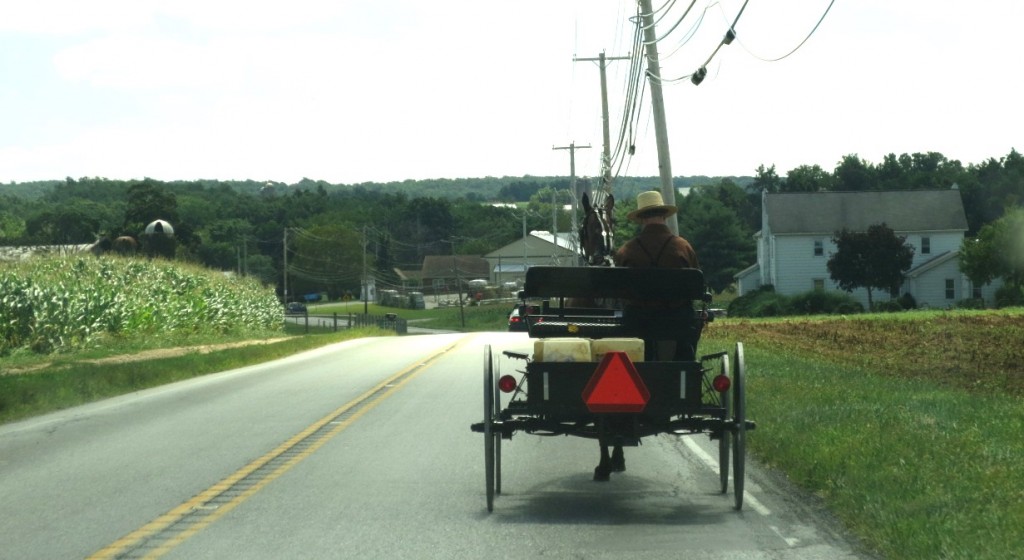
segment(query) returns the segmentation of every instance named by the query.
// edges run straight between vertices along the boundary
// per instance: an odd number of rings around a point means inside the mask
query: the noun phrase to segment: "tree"
[[[834,172],[835,184],[835,189],[841,191],[866,191],[877,190],[877,175],[875,169],[854,153],[843,157]]]
[[[155,220],[160,219],[167,221],[177,230],[179,227],[176,195],[154,181],[146,178],[143,182],[132,185],[128,190],[123,230],[124,234],[135,236],[140,235],[146,226]]]
[[[850,292],[857,288],[866,288],[867,292],[869,310],[873,305],[872,288],[878,288],[893,292],[899,289],[903,279],[903,273],[911,268],[914,252],[912,247],[905,243],[905,237],[897,236],[894,231],[883,224],[870,226],[866,232],[854,232],[844,229],[835,233],[832,240],[838,249],[829,259],[827,265],[832,280],[836,282],[841,289]]]
[[[767,169],[762,163],[756,170],[756,176],[751,187],[757,192],[766,191],[771,194],[782,191],[783,180],[777,174],[774,164]]]
[[[751,233],[745,229],[737,216],[714,196],[703,196],[697,191],[691,191],[679,209],[679,231],[695,248],[708,286],[716,292],[721,292],[732,284],[734,274],[742,270],[756,260],[756,245]]]
[[[1008,210],[1003,217],[990,224],[983,226],[975,239],[964,239],[961,248],[959,269],[978,285],[986,284],[996,278],[1002,278],[1007,285],[1019,291],[1024,287],[1024,208],[1018,207]]]
[[[790,171],[787,176],[780,192],[817,192],[830,191],[834,182],[833,176],[818,165],[809,166],[803,165]]]
[[[42,244],[65,245],[88,243],[95,241],[112,227],[113,217],[105,205],[83,199],[69,199],[54,207],[47,207],[27,218],[25,222],[25,231],[31,241]]]

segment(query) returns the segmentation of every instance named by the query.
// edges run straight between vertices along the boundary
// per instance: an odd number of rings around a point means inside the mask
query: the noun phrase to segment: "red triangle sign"
[[[634,365],[625,352],[607,352],[583,391],[582,397],[591,412],[642,412],[650,398],[650,394]]]

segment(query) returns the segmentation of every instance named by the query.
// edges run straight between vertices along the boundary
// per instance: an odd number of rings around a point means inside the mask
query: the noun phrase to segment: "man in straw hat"
[[[637,196],[637,209],[628,213],[627,217],[631,221],[640,224],[641,229],[638,235],[623,245],[615,255],[616,266],[647,268],[700,268],[696,253],[687,240],[672,233],[666,223],[667,218],[676,214],[677,206],[665,204],[659,191],[646,191]],[[623,319],[640,333],[645,342],[645,358],[649,360],[689,361],[694,359],[702,325],[695,315],[692,301],[666,299],[648,303],[628,302]]]

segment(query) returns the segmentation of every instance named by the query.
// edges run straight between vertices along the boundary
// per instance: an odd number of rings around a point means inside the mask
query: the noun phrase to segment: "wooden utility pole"
[[[575,151],[578,149],[588,149],[592,147],[589,144],[585,146],[577,146],[571,142],[569,146],[557,147],[553,146],[553,150],[569,150],[570,154],[570,187],[572,191],[572,228],[573,232],[578,231],[577,219],[578,209],[578,203],[580,196],[577,188],[575,166]],[[524,227],[524,242],[525,240],[525,225]],[[525,222],[525,213],[524,215],[524,224]]]
[[[608,100],[606,80],[606,61],[613,60],[629,60],[630,56],[618,57],[607,57],[602,50],[598,58],[574,58],[574,61],[597,61],[599,64],[602,107],[603,139],[603,150],[601,166],[602,176],[602,187],[605,191],[610,193],[612,180],[611,173],[610,146],[610,133],[608,107]]]
[[[368,315],[368,309],[369,289],[367,267],[367,251],[368,241],[366,231],[366,226],[364,225],[362,229],[363,261],[363,289],[364,311],[364,315]]]
[[[288,260],[287,253],[288,255],[287,247],[288,227],[284,228],[283,245],[283,297],[285,305],[289,304],[288,295],[288,280],[287,276]]]
[[[641,8],[641,18],[648,62],[648,77],[650,84],[651,96],[659,164],[659,173],[661,180],[661,194],[666,204],[675,204],[675,190],[673,184],[664,106],[664,101],[661,84],[659,60],[656,35],[651,4],[651,0],[639,0]],[[666,222],[673,234],[678,234],[678,219],[672,215]]]

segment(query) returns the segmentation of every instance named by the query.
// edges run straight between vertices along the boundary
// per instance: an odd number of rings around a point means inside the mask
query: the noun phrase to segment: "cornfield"
[[[18,262],[0,262],[0,357],[23,351],[48,354],[86,348],[109,336],[145,336],[166,333],[209,333],[228,334],[276,330],[282,327],[282,309],[272,289],[262,286],[253,279],[227,276],[201,267],[163,260],[143,260],[106,256],[99,258],[88,256],[45,256]]]

